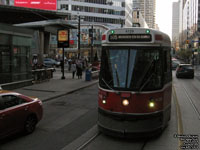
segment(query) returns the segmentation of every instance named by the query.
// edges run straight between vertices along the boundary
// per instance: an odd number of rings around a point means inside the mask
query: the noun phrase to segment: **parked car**
[[[60,66],[60,62],[50,58],[45,58],[44,61],[44,65],[47,67],[56,67],[54,66],[59,67]]]
[[[30,97],[14,92],[2,90],[0,90],[0,139],[2,139],[11,135],[18,132],[23,131],[27,134],[28,134],[32,133],[35,129],[37,123],[41,120],[43,113],[42,102],[38,98]]]
[[[179,64],[176,70],[176,77],[179,78],[194,78],[194,70],[191,64]]]
[[[181,62],[176,59],[172,59],[172,70],[176,70],[177,67],[180,63]]]

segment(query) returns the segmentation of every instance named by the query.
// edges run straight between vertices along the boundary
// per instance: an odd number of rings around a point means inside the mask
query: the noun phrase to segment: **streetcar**
[[[171,42],[169,36],[162,32],[156,30],[144,28],[120,28],[116,29],[111,29],[105,32],[102,36],[102,46],[101,65],[99,77],[98,108],[98,125],[99,131],[109,135],[119,136],[121,137],[148,136],[157,135],[157,133],[162,133],[163,129],[167,126],[171,113],[172,76],[171,65],[171,57],[170,53],[171,47]]]

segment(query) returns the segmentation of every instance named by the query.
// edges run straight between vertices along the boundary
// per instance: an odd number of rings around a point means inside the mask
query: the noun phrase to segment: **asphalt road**
[[[99,133],[96,125],[97,119],[97,107],[98,89],[97,85],[84,89],[66,96],[43,103],[44,111],[44,116],[42,120],[38,125],[36,130],[33,134],[26,136],[18,135],[9,139],[0,145],[0,150],[77,150],[123,150],[177,150],[180,145],[182,144],[178,138],[173,136],[179,134],[186,135],[196,135],[200,136],[200,117],[197,112],[200,112],[200,82],[197,78],[193,79],[177,79],[173,76],[173,85],[176,92],[173,92],[171,119],[167,127],[159,137],[151,139],[132,140],[113,138]],[[180,106],[180,112],[177,118],[178,106]]]

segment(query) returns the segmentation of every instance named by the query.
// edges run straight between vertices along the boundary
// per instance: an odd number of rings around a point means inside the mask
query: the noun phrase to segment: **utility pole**
[[[80,14],[78,17],[78,59],[80,59]]]
[[[121,28],[123,28],[123,21],[120,17],[120,20]]]

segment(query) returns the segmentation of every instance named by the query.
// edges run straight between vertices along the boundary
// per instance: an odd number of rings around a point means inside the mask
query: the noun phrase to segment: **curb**
[[[46,102],[51,100],[57,98],[70,94],[74,93],[75,92],[83,89],[91,86],[94,85],[100,81],[98,79],[97,81],[93,81],[95,82],[88,84],[90,85],[86,85],[76,89],[71,90],[65,93],[50,97],[43,100],[42,101],[42,102]]]

